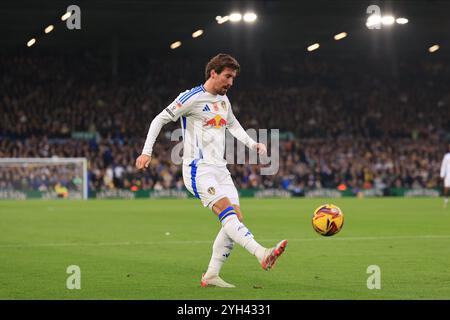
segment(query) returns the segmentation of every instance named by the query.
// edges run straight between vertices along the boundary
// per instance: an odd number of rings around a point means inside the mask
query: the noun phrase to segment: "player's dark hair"
[[[220,53],[212,58],[207,64],[205,70],[205,77],[207,81],[210,77],[211,71],[213,70],[218,74],[219,74],[226,68],[230,68],[237,71],[235,72],[239,75],[240,67],[240,66],[236,59],[229,55],[228,54]]]

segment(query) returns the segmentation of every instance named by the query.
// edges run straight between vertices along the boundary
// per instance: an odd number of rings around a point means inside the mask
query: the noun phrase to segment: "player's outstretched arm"
[[[150,126],[145,143],[142,153],[136,160],[136,165],[137,169],[143,169],[148,167],[150,163],[153,147],[157,137],[159,134],[162,127],[170,121],[176,122],[180,116],[187,116],[189,113],[198,94],[203,91],[198,87],[191,90],[187,90],[179,94],[177,98],[159,114],[154,118]]]
[[[233,136],[244,144],[250,149],[252,150],[256,150],[258,154],[263,155],[267,153],[267,149],[265,145],[262,143],[258,143],[251,138],[243,128],[239,122],[233,114],[231,113],[229,117],[229,124],[227,128]]]
[[[162,112],[155,117],[151,123],[147,136],[142,153],[136,160],[135,164],[137,169],[141,170],[142,169],[148,168],[151,161],[151,157],[155,141],[161,130],[164,125],[172,120],[164,109]]]
[[[265,145],[262,143],[256,143],[256,145],[252,148],[256,150],[258,154],[263,155],[267,154],[267,149],[266,145]]]

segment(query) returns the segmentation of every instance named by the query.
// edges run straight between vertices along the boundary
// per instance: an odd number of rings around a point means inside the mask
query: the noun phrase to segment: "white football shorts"
[[[212,208],[217,201],[225,197],[228,197],[233,205],[239,205],[239,198],[237,190],[232,180],[231,175],[226,166],[219,166],[202,163],[201,160],[195,160],[188,164],[183,164],[183,178],[185,186],[193,195],[201,200],[204,207]]]
[[[444,179],[444,187],[446,188],[450,188],[450,175],[447,175]]]

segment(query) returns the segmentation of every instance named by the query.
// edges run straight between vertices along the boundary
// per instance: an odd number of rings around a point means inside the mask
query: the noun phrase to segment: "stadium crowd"
[[[404,188],[434,188],[439,186],[439,168],[450,133],[450,64],[440,61],[425,61],[420,63],[404,62],[398,65],[395,74],[366,70],[361,73],[361,66],[305,59],[304,61],[293,60],[276,66],[272,65],[263,71],[263,81],[238,81],[229,94],[234,112],[244,128],[264,129],[279,128],[282,136],[280,143],[280,168],[278,174],[263,176],[259,175],[259,165],[229,165],[230,170],[238,188],[278,188],[301,193],[307,189],[328,188],[344,190]],[[184,189],[181,168],[171,162],[171,151],[176,142],[170,141],[170,132],[180,125],[176,122],[165,126],[155,146],[152,166],[146,172],[136,172],[133,163],[141,151],[150,122],[180,92],[202,83],[203,61],[173,60],[129,59],[122,63],[118,78],[112,78],[100,57],[85,54],[82,58],[32,56],[3,56],[0,63],[0,157],[86,157],[89,161],[89,186],[91,190],[128,189]],[[0,189],[9,189],[19,185],[24,189],[53,188],[57,182],[70,185],[70,179],[41,179],[39,174],[8,173],[0,166]]]

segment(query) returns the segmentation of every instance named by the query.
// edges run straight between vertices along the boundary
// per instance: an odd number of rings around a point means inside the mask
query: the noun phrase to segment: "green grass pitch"
[[[450,209],[442,209],[442,199],[410,198],[359,199],[345,198],[341,199],[242,199],[241,204],[245,223],[262,245],[273,246],[277,241],[285,238],[289,240],[288,248],[273,270],[267,272],[261,269],[255,258],[237,245],[222,270],[222,278],[238,287],[231,289],[199,287],[200,277],[209,262],[212,244],[220,226],[216,217],[197,200],[174,200],[0,201],[0,299],[450,299]],[[345,225],[340,233],[332,237],[323,237],[315,233],[311,226],[311,214],[317,206],[329,202],[339,205],[345,214]],[[67,268],[72,264],[81,268],[81,290],[66,289]],[[368,290],[367,284],[369,265],[378,265],[381,271],[381,289]]]

